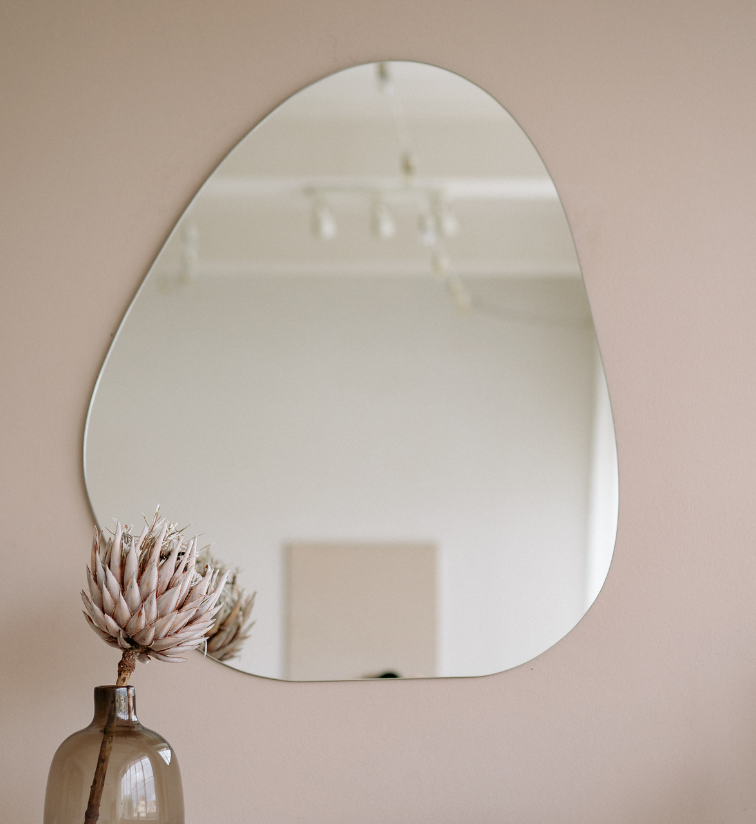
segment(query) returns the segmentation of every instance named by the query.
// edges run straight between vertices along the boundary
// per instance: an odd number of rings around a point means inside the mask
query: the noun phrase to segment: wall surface
[[[620,531],[612,568],[598,600],[573,632],[532,663],[486,678],[388,683],[283,683],[254,678],[196,659],[175,668],[153,663],[136,674],[142,720],[165,734],[180,754],[190,822],[495,822],[583,824],[751,822],[756,811],[756,651],[752,509],[756,484],[753,424],[756,182],[756,14],[752,2],[597,2],[400,0],[254,3],[235,0],[93,0],[64,3],[4,0],[0,8],[0,212],[2,221],[0,538],[3,574],[0,763],[3,821],[39,822],[47,767],[58,742],[89,720],[92,686],[113,681],[114,655],[85,627],[77,602],[92,521],[84,492],[80,455],[86,405],[112,334],[160,244],[200,182],[237,139],[295,89],[341,67],[378,58],[417,59],[457,71],[496,96],[521,123],[544,157],[571,221],[592,307],[614,409],[620,468]]]

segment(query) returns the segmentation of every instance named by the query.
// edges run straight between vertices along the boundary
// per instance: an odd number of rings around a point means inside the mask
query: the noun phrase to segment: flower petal
[[[155,592],[151,591],[144,604],[145,608],[145,612],[146,622],[148,625],[154,623],[158,617],[156,597]]]
[[[155,631],[155,638],[161,638],[168,634],[173,622],[176,617],[176,613],[172,613],[161,618],[153,624]]]
[[[132,616],[126,625],[125,630],[128,635],[133,638],[144,629],[146,624],[145,615],[145,609],[143,604]]]
[[[157,539],[156,540],[150,555],[149,562],[155,561],[158,565],[159,563],[162,547],[168,528],[168,523],[164,521]]]
[[[152,652],[151,655],[157,660],[168,663],[178,663],[187,660],[179,657],[174,657],[168,656],[164,654],[156,652]]]
[[[101,629],[96,625],[88,614],[85,612],[83,613],[89,625],[102,639],[109,643],[113,642],[113,640],[109,634]]]
[[[202,578],[192,587],[186,600],[190,602],[197,600],[205,596],[210,582],[210,575],[208,571]]]
[[[96,565],[96,569],[94,573],[96,576],[96,581],[98,586],[101,590],[105,588],[107,584],[107,581],[104,563],[98,554]]]
[[[132,542],[126,558],[123,573],[123,581],[126,585],[133,578],[135,578],[138,572],[138,557],[134,546]]]
[[[157,599],[158,616],[163,617],[175,611],[180,591],[180,587],[176,586],[160,595]]]
[[[182,544],[178,538],[174,543],[171,551],[167,559],[165,559],[159,569],[158,578],[157,594],[159,598],[169,587],[169,584],[175,572],[178,553]]]
[[[86,568],[87,576],[88,586],[92,602],[97,604],[101,611],[103,606],[101,592],[96,583],[93,577],[89,567]]]
[[[100,537],[98,529],[95,524],[94,531],[94,537],[91,552],[91,569],[96,571],[96,566],[100,542]]]
[[[152,643],[155,635],[155,626],[148,626],[143,629],[132,636],[133,640],[141,646],[149,647]]]
[[[121,594],[121,588],[115,577],[109,568],[105,566],[106,583],[107,589],[116,605]]]
[[[102,592],[103,608],[103,612],[109,616],[112,617],[115,611],[116,603],[112,597],[109,590],[106,587]]]
[[[136,574],[130,578],[130,579],[126,588],[125,596],[125,600],[130,612],[132,615],[137,612],[142,604],[139,588],[136,581]]]
[[[108,631],[113,637],[117,639],[120,632],[120,628],[112,617],[106,613],[103,613],[103,617]]]
[[[122,583],[122,525],[116,519],[116,528],[111,551],[110,562],[109,569],[120,586]]]
[[[158,570],[156,560],[151,560],[142,575],[139,585],[140,596],[143,601],[146,601],[149,594],[156,591],[158,580]]]
[[[115,620],[121,628],[125,628],[126,625],[131,617],[131,613],[125,600],[122,595],[119,594],[119,598],[117,603],[114,615]]]

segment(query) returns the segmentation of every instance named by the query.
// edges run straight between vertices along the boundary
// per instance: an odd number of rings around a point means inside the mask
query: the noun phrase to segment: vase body
[[[179,767],[175,754],[165,738],[139,724],[136,714],[134,687],[103,686],[95,688],[95,712],[92,724],[68,737],[57,750],[50,768],[45,799],[44,824],[84,824],[90,801],[90,795],[98,764],[98,758],[107,760],[105,768],[99,767],[102,787],[98,818],[89,817],[90,824],[118,824],[143,821],[164,824],[184,824],[183,792]]]

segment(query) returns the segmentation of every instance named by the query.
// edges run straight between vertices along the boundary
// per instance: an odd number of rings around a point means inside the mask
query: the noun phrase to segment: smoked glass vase
[[[174,751],[165,739],[140,724],[136,714],[134,687],[101,686],[94,689],[95,712],[92,724],[68,737],[58,748],[50,767],[44,809],[44,824],[124,824],[128,822],[159,822],[163,824],[184,824],[183,792],[179,766]]]

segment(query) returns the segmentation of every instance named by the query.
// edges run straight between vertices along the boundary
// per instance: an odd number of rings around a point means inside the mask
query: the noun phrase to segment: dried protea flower
[[[167,662],[185,660],[181,656],[203,642],[221,607],[218,601],[229,575],[209,566],[200,571],[196,563],[196,539],[185,542],[175,524],[170,524],[156,514],[154,519],[137,538],[117,521],[114,536],[108,539],[95,528],[90,567],[87,572],[89,594],[82,591],[86,618],[91,627],[109,644],[124,651],[122,662],[128,669],[124,683],[133,669],[135,659],[146,661],[152,658]],[[119,666],[119,686],[122,673]]]
[[[196,539],[185,542],[175,524],[160,520],[157,514],[137,538],[117,521],[114,536],[108,540],[95,526],[90,566],[87,570],[89,595],[82,590],[86,618],[91,627],[109,644],[124,651],[118,667],[117,686],[126,686],[137,660],[147,661],[152,657],[169,662],[184,660],[181,656],[203,642],[221,606],[217,603],[229,575],[207,566],[202,573],[196,567]],[[85,824],[96,824],[115,731],[115,702],[106,721],[85,816]]]
[[[238,656],[244,643],[249,636],[253,621],[249,622],[254,603],[256,593],[249,595],[239,586],[237,580],[238,570],[229,570],[209,553],[206,547],[200,554],[198,559],[202,564],[206,564],[219,571],[219,575],[227,572],[228,576],[219,600],[220,607],[213,625],[207,633],[207,653],[219,661],[225,661]]]

